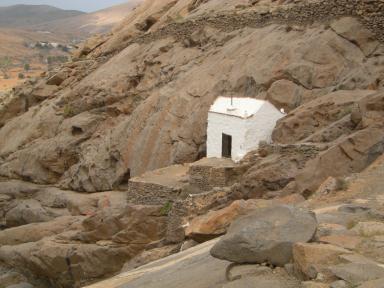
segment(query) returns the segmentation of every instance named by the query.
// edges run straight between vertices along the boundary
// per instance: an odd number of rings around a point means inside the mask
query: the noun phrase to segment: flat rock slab
[[[364,283],[357,287],[360,288],[384,288],[384,278],[379,279],[370,281]]]
[[[367,263],[351,263],[347,264],[342,264],[335,266],[331,267],[332,273],[341,279],[342,279],[353,285],[361,284],[367,281],[376,280],[384,277],[384,268],[381,267],[375,264]]]
[[[306,281],[301,283],[301,288],[329,288],[329,285],[327,284],[321,283],[310,281]]]
[[[384,235],[384,223],[380,222],[370,221],[366,222],[360,222],[355,226],[354,226],[352,230],[362,236],[367,237],[377,236]]]
[[[34,288],[34,286],[26,282],[23,282],[21,283],[16,284],[12,285],[6,287],[8,288]]]
[[[306,210],[284,205],[277,205],[269,207],[257,209],[251,214],[240,218],[233,222],[229,229],[227,234],[212,248],[211,253],[214,257],[237,263],[255,263],[260,264],[267,262],[276,266],[282,266],[292,260],[292,247],[295,242],[309,242],[313,237],[317,228],[317,222],[314,213]]]
[[[216,239],[194,247],[182,252],[165,258],[143,266],[134,270],[121,274],[113,278],[85,287],[88,288],[163,288],[221,288],[226,283],[225,274],[226,267],[230,264],[228,262],[216,259],[210,256],[209,251],[217,241]]]
[[[228,278],[229,280],[247,277],[252,276],[254,277],[257,276],[269,274],[272,274],[272,270],[270,267],[258,265],[252,264],[254,265],[247,264],[243,264],[245,265],[235,266],[231,268],[228,274]]]
[[[292,279],[282,279],[276,278],[276,279],[271,275],[267,276],[269,277],[258,276],[260,277],[247,277],[228,283],[223,286],[223,288],[295,288],[300,287],[298,282]]]
[[[320,237],[319,240],[321,242],[338,246],[344,248],[353,250],[356,249],[363,239],[362,238],[358,236],[348,235],[332,235],[328,236]]]

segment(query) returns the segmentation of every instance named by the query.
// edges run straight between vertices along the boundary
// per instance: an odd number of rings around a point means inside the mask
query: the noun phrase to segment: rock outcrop
[[[216,211],[211,211],[204,215],[195,218],[191,221],[186,229],[186,236],[200,242],[209,240],[217,237],[221,235],[226,233],[228,228],[230,224],[238,218],[252,212],[258,208],[266,207],[274,205],[272,203],[267,201],[261,200],[251,200],[246,200],[248,201],[241,200],[233,202],[230,206]]]
[[[308,211],[304,211],[288,206],[274,206],[262,209],[257,209],[251,214],[238,219],[229,227],[227,234],[211,249],[211,254],[215,257],[238,263],[255,263],[259,264],[266,263],[277,266],[283,266],[292,260],[292,247],[295,242],[308,242],[313,238],[317,228],[317,222],[315,216]]]

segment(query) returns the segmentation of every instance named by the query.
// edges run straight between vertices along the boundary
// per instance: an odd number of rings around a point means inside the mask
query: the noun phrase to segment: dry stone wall
[[[232,172],[233,174],[233,167],[217,167],[196,165],[192,165],[190,169],[190,184],[197,187],[203,191],[208,191],[215,187],[224,187],[229,185]]]
[[[251,27],[255,28],[264,26],[275,23],[293,25],[309,25],[315,22],[322,22],[327,23],[332,20],[347,16],[357,17],[368,29],[372,31],[381,42],[384,42],[384,1],[380,0],[372,0],[368,1],[358,0],[346,0],[330,1],[328,0],[309,3],[282,6],[274,10],[259,12],[261,11],[251,11],[245,10],[244,12],[232,13],[211,14],[189,19],[183,22],[174,22],[152,33],[145,34],[131,40],[128,44],[135,43],[147,43],[171,36],[180,41],[184,41],[191,36],[193,32],[203,28],[208,25],[221,31],[230,32],[246,27]]]
[[[157,184],[153,183],[134,181],[130,181],[127,196],[128,203],[151,205],[165,204],[168,201],[172,201],[178,198],[182,190],[181,188],[175,188]]]

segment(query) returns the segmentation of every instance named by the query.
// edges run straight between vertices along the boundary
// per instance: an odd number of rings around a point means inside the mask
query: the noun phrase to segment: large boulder
[[[199,216],[191,220],[188,227],[187,227],[185,235],[190,238],[194,239],[196,241],[201,242],[209,240],[219,236],[226,233],[227,229],[231,223],[239,217],[248,214],[254,210],[263,207],[267,207],[273,204],[273,201],[251,199],[246,201],[242,200],[235,201],[229,206],[225,208],[215,211],[211,211],[204,215]]]
[[[283,108],[286,112],[290,112],[292,110],[296,108],[302,103],[303,93],[305,89],[286,79],[282,79],[277,81],[273,83],[267,93],[267,99],[278,108]]]
[[[314,214],[309,211],[296,208],[290,206],[280,205],[259,209],[250,215],[242,217],[235,221],[230,227],[227,234],[212,248],[211,252],[212,256],[234,262],[239,263],[262,263],[267,262],[273,265],[282,266],[291,261],[292,257],[292,247],[295,242],[309,242],[313,237],[317,228],[317,221]]]

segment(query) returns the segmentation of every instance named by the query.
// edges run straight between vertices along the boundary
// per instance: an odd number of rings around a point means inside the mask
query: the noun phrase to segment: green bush
[[[29,70],[30,72],[30,64],[29,63],[25,63],[24,66],[24,71],[28,72]]]
[[[75,112],[73,108],[70,104],[67,104],[64,106],[63,115],[66,119],[67,118],[73,117],[75,114]]]
[[[339,191],[344,191],[348,190],[349,186],[349,184],[347,180],[343,178],[337,178],[336,181],[336,190]]]
[[[166,216],[169,214],[172,209],[173,205],[173,203],[169,201],[167,202],[163,205],[163,206],[160,211],[161,215]]]

